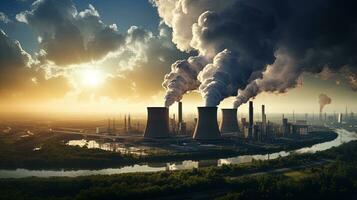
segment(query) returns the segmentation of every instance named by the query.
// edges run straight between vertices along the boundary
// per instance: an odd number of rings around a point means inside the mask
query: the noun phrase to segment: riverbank
[[[216,159],[224,157],[231,157],[239,155],[252,154],[263,154],[276,152],[286,150],[292,150],[335,139],[337,135],[335,132],[316,132],[302,138],[283,138],[270,143],[248,143],[241,141],[224,140],[210,148],[206,148],[200,151],[178,152],[167,151],[167,153],[151,154],[144,156],[129,154],[124,154],[96,149],[91,149],[65,145],[66,141],[70,139],[78,139],[78,136],[56,135],[45,133],[25,138],[18,139],[13,135],[6,135],[4,134],[0,136],[0,169],[15,169],[19,168],[30,169],[51,169],[55,170],[64,169],[93,169],[114,168],[129,165],[148,163],[155,164],[155,163],[178,162],[186,160],[199,160]],[[226,145],[226,143],[233,143],[234,145]]]
[[[150,173],[135,173],[116,175],[91,176],[72,178],[34,178],[12,179],[0,179],[0,199],[56,200],[65,199],[73,199],[77,200],[88,199],[193,199],[271,199],[308,199],[353,199],[357,192],[357,146],[357,140],[331,149],[313,154],[292,155],[282,158],[265,161],[255,161],[251,163],[236,165],[225,165],[221,167],[211,167],[207,168],[168,172],[169,171]],[[274,169],[291,168],[306,165],[303,169],[288,172]],[[309,163],[317,162],[322,160],[330,161],[319,165],[308,166]]]

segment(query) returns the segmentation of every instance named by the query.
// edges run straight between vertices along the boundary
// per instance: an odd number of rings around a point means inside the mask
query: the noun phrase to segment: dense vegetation
[[[133,163],[136,159],[129,155],[122,155],[118,153],[103,151],[104,150],[82,148],[75,146],[69,146],[64,144],[63,139],[64,135],[56,135],[44,133],[24,138],[20,138],[17,136],[1,134],[0,139],[0,168],[4,169],[7,168],[27,168],[31,169],[56,168],[80,168],[85,166],[94,167],[104,167],[112,165],[125,164]],[[37,146],[40,150],[34,150]],[[67,140],[68,136],[66,136]]]
[[[123,174],[108,176],[94,176],[71,178],[40,178],[6,179],[0,180],[0,199],[26,199],[31,200],[52,199],[56,200],[73,199],[145,199],[218,199],[222,200],[239,199],[343,199],[356,199],[357,191],[357,141],[313,155],[295,155],[268,161],[256,161],[250,164],[218,167],[169,172]],[[332,160],[329,164],[301,169],[285,173],[267,173],[259,175],[248,175],[257,172],[262,172],[272,169],[300,165],[326,159]]]
[[[65,145],[64,141],[71,139],[79,139],[80,136],[74,136],[45,133],[37,134],[26,138],[22,138],[18,135],[0,133],[0,169],[7,169],[21,168],[34,169],[91,169],[98,168],[115,167],[137,163],[152,162],[164,162],[179,161],[189,159],[193,160],[206,159],[212,159],[247,154],[252,154],[276,152],[282,150],[295,149],[326,141],[332,140],[336,138],[336,133],[330,132],[317,132],[305,138],[277,141],[272,145],[267,145],[261,144],[257,145],[248,143],[240,142],[237,148],[231,147],[227,147],[215,149],[208,149],[203,151],[185,152],[173,152],[162,154],[153,154],[141,157],[133,155],[123,154],[116,152],[110,152],[98,149],[91,149]],[[34,151],[35,147],[40,147],[39,150]],[[228,140],[221,143],[229,142]]]

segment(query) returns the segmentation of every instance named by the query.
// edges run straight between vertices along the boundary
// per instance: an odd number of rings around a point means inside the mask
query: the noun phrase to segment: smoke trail
[[[207,62],[205,58],[201,56],[194,56],[196,57],[191,57],[187,60],[180,60],[175,62],[171,67],[171,72],[165,76],[164,81],[162,85],[166,89],[165,102],[165,106],[168,107],[176,101],[180,101],[183,95],[189,91],[197,89],[200,84],[197,78],[198,73],[203,69]]]
[[[281,50],[277,52],[277,53],[275,62],[271,65],[268,65],[263,73],[261,78],[256,79],[252,81],[246,86],[244,90],[239,90],[238,93],[233,103],[233,108],[238,108],[242,104],[246,103],[251,98],[256,97],[259,93],[263,92],[270,92],[281,93],[285,92],[290,88],[292,88],[296,86],[299,77],[303,71],[301,68],[299,68],[294,59],[289,56],[285,51]]]
[[[319,97],[320,113],[322,113],[324,107],[332,102],[331,98],[329,97],[325,94],[320,94]]]
[[[168,105],[182,96],[185,92],[199,88],[206,104],[211,106],[218,105],[224,98],[238,94],[235,106],[239,106],[246,101],[264,91],[277,93],[284,92],[291,88],[296,87],[300,75],[305,72],[312,73],[318,73],[327,67],[334,73],[343,73],[353,88],[357,88],[357,58],[354,54],[357,50],[356,44],[357,38],[357,14],[354,9],[355,2],[351,0],[342,1],[336,0],[316,0],[312,1],[304,0],[299,1],[291,0],[231,0],[218,6],[217,1],[207,0],[184,0],[172,1],[156,0],[156,5],[163,20],[173,29],[174,41],[181,50],[197,50],[200,56],[205,57],[207,63],[194,70],[179,70],[175,71],[176,67],[172,67],[174,73],[184,75],[168,75],[164,85],[173,87],[165,87],[167,91]],[[172,99],[170,93],[176,94]],[[188,76],[188,72],[193,72]]]

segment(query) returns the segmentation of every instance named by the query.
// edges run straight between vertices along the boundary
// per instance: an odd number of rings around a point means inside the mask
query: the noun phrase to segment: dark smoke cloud
[[[325,94],[320,94],[319,97],[320,113],[322,112],[324,107],[329,104],[331,104],[332,101],[330,97]]]
[[[199,74],[195,71],[191,75],[190,83],[197,84],[187,86],[188,81],[168,90],[171,94],[173,90],[185,91],[178,93],[183,94],[189,90],[197,89],[198,85],[207,105],[216,105],[226,97],[233,96],[239,91],[235,107],[240,105],[263,91],[276,92],[284,92],[296,86],[298,78],[303,72],[314,73],[319,73],[327,66],[332,72],[343,73],[353,88],[356,88],[356,70],[357,58],[354,54],[356,50],[357,32],[357,15],[354,9],[356,5],[354,1],[322,0],[311,1],[277,0],[268,1],[262,0],[238,0],[228,1],[217,8],[209,6],[218,1],[202,0],[197,3],[191,0],[169,1],[159,1],[155,1],[160,15],[167,24],[172,27],[174,36],[183,40],[173,40],[183,50],[192,49],[198,50],[200,56],[205,57],[208,62]],[[165,82],[175,82],[177,79],[165,79]]]

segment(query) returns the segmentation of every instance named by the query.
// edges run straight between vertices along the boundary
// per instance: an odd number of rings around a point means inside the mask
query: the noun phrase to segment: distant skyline
[[[185,51],[179,50],[176,43],[172,42],[172,29],[164,23],[152,1],[144,0],[107,0],[103,1],[95,0],[36,0],[5,0],[0,3],[0,112],[21,112],[116,113],[121,112],[146,113],[146,106],[164,106],[165,90],[162,85],[165,74],[169,73],[174,62],[197,54],[197,50]],[[260,113],[260,104],[265,104],[267,113],[290,113],[293,109],[297,113],[319,113],[318,95],[324,93],[331,97],[332,103],[326,106],[324,110],[329,113],[338,112],[344,112],[346,105],[349,111],[357,112],[357,92],[352,90],[349,84],[343,76],[328,73],[314,74],[304,73],[299,80],[299,86],[289,90],[283,94],[265,93],[259,94],[253,101]],[[196,107],[204,105],[204,101],[198,92],[194,92],[183,97],[184,107],[185,112],[196,113]],[[220,107],[232,107],[233,100],[231,96],[220,103]],[[239,110],[246,113],[248,108],[243,104]],[[176,103],[171,109],[176,112]]]

